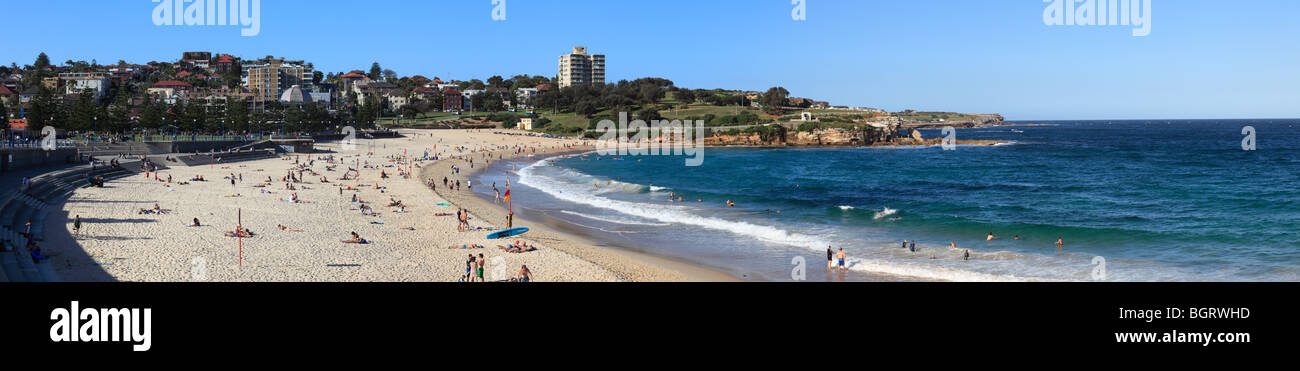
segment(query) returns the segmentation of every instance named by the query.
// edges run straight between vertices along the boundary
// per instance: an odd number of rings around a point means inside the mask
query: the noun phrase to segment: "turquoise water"
[[[1011,142],[1001,146],[960,146],[951,152],[938,148],[707,149],[703,167],[685,167],[682,157],[599,157],[592,154],[535,163],[514,163],[516,184],[517,206],[594,234],[610,243],[698,263],[753,280],[790,280],[794,257],[802,257],[814,273],[822,271],[827,245],[847,251],[853,279],[875,274],[970,281],[1025,280],[1194,281],[1300,281],[1300,120],[1208,120],[1194,121],[1051,122],[1046,126],[1022,126],[958,130],[958,139],[997,139]],[[1241,131],[1247,124],[1257,129],[1258,151],[1243,151]],[[899,248],[902,239],[917,239],[917,254]],[[1098,255],[1105,260],[1106,275],[1093,276]],[[687,203],[668,203],[669,192],[685,196]],[[970,249],[972,260],[961,260],[960,251]],[[1000,237],[991,243],[984,240],[988,232]],[[505,180],[484,175],[484,183]],[[1056,238],[1064,239],[1064,249],[1056,249]],[[738,203],[734,209],[724,206],[726,199]],[[935,131],[922,131],[929,138],[940,134]],[[947,248],[954,241],[960,250]]]

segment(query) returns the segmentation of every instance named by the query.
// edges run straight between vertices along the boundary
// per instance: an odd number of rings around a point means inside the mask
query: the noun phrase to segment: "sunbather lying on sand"
[[[303,232],[303,230],[302,229],[294,228],[289,228],[283,225],[277,225],[277,227],[283,231],[290,232]]]
[[[368,244],[368,241],[360,237],[356,232],[351,232],[352,238],[347,240],[342,240],[341,242],[349,244]]]
[[[223,233],[227,237],[241,237],[250,238],[255,236],[255,233],[246,228],[239,232],[233,231],[227,231]]]
[[[485,248],[484,246],[475,244],[470,244],[468,245],[451,246],[447,248],[450,249],[481,249]]]
[[[531,246],[527,246],[528,245],[524,244],[520,245],[497,246],[505,252],[517,254],[531,252],[539,250],[535,247]]]

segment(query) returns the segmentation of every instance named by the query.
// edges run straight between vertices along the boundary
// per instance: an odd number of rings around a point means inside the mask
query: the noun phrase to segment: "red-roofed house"
[[[178,99],[182,99],[194,88],[191,84],[180,81],[160,81],[148,89],[149,95],[162,99],[169,104],[175,104]]]
[[[430,98],[438,94],[437,90],[427,87],[416,87],[412,92],[420,97],[425,99]]]
[[[357,82],[367,80],[367,77],[361,74],[355,72],[351,72],[341,76],[339,78],[342,83],[345,90],[352,90],[352,86]]]
[[[217,59],[214,69],[217,74],[225,73],[234,70],[236,59],[229,55],[220,55]]]
[[[3,100],[6,106],[11,106],[18,101],[18,94],[12,90],[3,85],[0,85],[0,100]]]

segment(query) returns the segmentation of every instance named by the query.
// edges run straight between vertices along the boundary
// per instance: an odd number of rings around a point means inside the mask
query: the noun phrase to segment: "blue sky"
[[[793,21],[791,0],[506,0],[506,21],[492,21],[493,0],[262,0],[261,35],[241,38],[238,27],[154,26],[152,0],[45,0],[7,2],[5,9],[10,16],[0,34],[0,63],[30,64],[42,50],[54,61],[97,59],[99,63],[175,61],[182,51],[211,51],[249,57],[271,55],[308,60],[327,73],[368,68],[374,60],[400,74],[463,79],[516,74],[555,75],[558,56],[577,44],[608,56],[608,81],[651,76],[669,78],[682,87],[763,90],[772,86],[785,86],[793,95],[828,100],[833,104],[903,109],[1001,113],[1012,119],[1279,118],[1300,116],[1300,21],[1300,0],[1153,0],[1151,35],[1134,38],[1131,26],[1046,26],[1042,20],[1046,4],[1039,0],[806,0],[806,21]]]

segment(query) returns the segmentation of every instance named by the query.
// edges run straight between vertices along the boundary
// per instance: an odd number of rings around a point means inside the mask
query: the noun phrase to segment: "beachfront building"
[[[313,68],[302,61],[287,61],[282,58],[274,59],[269,57],[256,61],[250,61],[243,65],[243,85],[255,94],[251,103],[253,109],[263,109],[266,102],[277,100],[288,89],[296,85],[307,91],[311,91],[312,85]]]
[[[11,89],[4,85],[0,83],[0,102],[3,102],[5,106],[11,106],[16,104],[18,100],[18,94]],[[0,117],[1,119],[6,117]]]
[[[307,92],[299,85],[294,85],[285,90],[279,99],[281,103],[288,104],[302,105],[311,101],[311,95]]]
[[[444,100],[442,108],[444,112],[463,111],[463,100],[464,98],[461,92],[455,89],[450,88],[443,91]]]
[[[478,89],[467,89],[462,92],[463,98],[463,106],[462,108],[466,111],[474,111],[476,107],[473,106],[473,97],[477,95],[482,94],[486,92],[486,90]]]
[[[537,88],[520,88],[516,90],[516,108],[521,109],[533,109],[532,103],[534,98],[538,95],[539,91]]]
[[[100,100],[109,88],[110,80],[109,74],[101,72],[82,72],[78,73],[62,73],[58,75],[59,84],[65,87],[64,94],[79,94],[83,91],[87,90],[91,91],[96,102]]]
[[[384,95],[388,104],[389,109],[393,111],[397,111],[408,104],[409,104],[409,95],[405,91],[399,90],[391,90]]]
[[[586,47],[573,47],[573,53],[559,57],[559,84],[560,88],[585,85],[600,85],[605,83],[605,54],[588,54]]]
[[[183,101],[193,88],[191,84],[180,81],[161,81],[151,86],[147,91],[149,95],[170,105],[173,105],[180,101]]]

